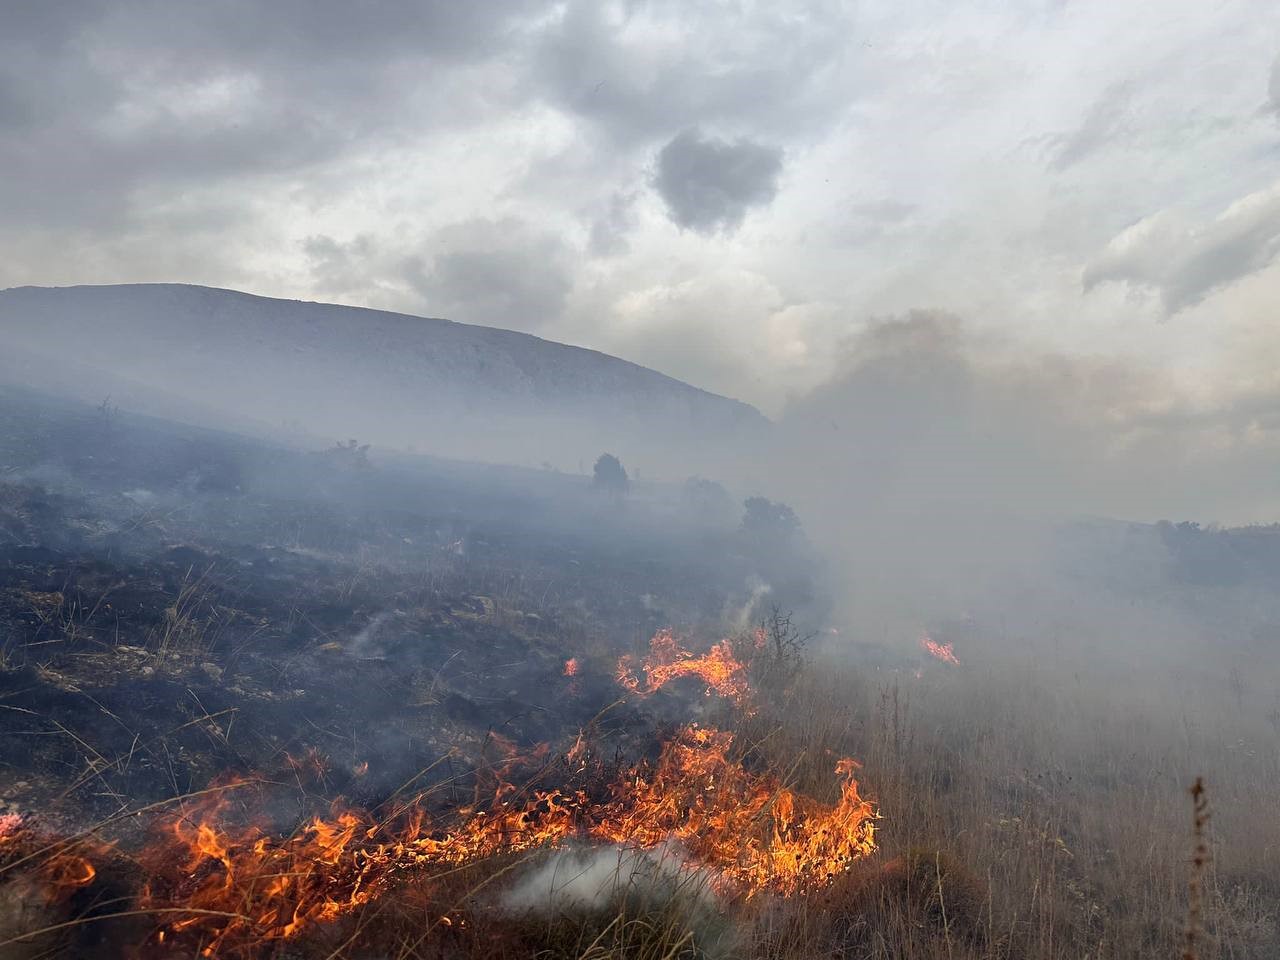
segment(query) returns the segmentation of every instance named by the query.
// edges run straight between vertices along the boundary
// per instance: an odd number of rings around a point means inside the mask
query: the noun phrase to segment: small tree
[[[789,545],[800,531],[800,522],[793,509],[784,503],[771,501],[762,497],[751,497],[744,501],[744,513],[742,523],[742,531],[752,541],[758,544],[768,544],[779,547]]]
[[[620,460],[612,454],[604,453],[596,461],[593,470],[595,488],[619,497],[625,495],[629,487],[629,479],[627,473]]]
[[[805,648],[815,638],[813,633],[803,633],[792,624],[792,616],[790,612],[784,614],[776,603],[761,620],[751,635],[754,654],[751,658],[751,667],[760,688],[780,693],[791,685],[803,670],[805,662]]]

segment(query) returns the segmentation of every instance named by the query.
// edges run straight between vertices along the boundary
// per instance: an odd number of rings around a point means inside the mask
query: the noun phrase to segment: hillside
[[[121,407],[213,425],[232,424],[278,433],[284,429],[327,437],[351,436],[379,444],[457,456],[572,467],[606,448],[656,469],[684,466],[683,459],[749,436],[768,423],[757,410],[615,357],[517,332],[360,308],[260,297],[228,290],[173,284],[61,287],[0,290],[0,318],[5,348],[0,377],[93,400],[108,396]]]

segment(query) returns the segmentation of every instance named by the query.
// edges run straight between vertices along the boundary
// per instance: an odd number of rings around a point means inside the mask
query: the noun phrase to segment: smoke
[[[739,632],[745,631],[751,624],[760,601],[772,592],[772,586],[759,578],[753,576],[748,581],[749,596],[746,601],[735,609],[728,611],[725,618],[734,631]]]
[[[348,646],[348,651],[352,656],[361,657],[374,657],[381,656],[384,651],[380,641],[383,629],[389,622],[393,622],[404,617],[403,611],[383,611],[372,617],[369,622],[352,637]]]
[[[677,845],[670,843],[648,850],[613,845],[596,848],[562,848],[552,852],[528,870],[493,904],[498,910],[512,914],[531,914],[553,919],[568,917],[582,920],[599,916],[604,924],[621,917],[689,931],[701,957],[735,956],[741,940],[735,925],[725,916],[725,907],[713,891],[708,874],[687,859]]]
[[[522,877],[500,900],[501,908],[511,912],[597,912],[613,908],[623,900],[651,910],[679,898],[713,912],[719,906],[707,883],[707,878],[671,844],[649,850],[615,846],[592,849],[565,848],[556,851]]]
[[[1168,557],[1149,523],[1163,518],[1235,521],[1267,517],[1280,444],[1268,423],[1266,396],[1243,394],[1214,403],[1196,400],[1169,376],[1118,361],[1033,353],[1011,340],[980,335],[951,315],[918,312],[871,325],[849,343],[835,377],[790,405],[779,425],[777,449],[770,452],[773,488],[796,505],[812,538],[832,562],[832,590],[839,612],[856,628],[911,644],[929,621],[1015,614],[1040,625],[1067,612],[1074,622],[1109,623],[1109,632],[1134,624],[1133,611],[1121,611],[1121,587],[1159,580]],[[1178,630],[1171,614],[1160,622],[1161,631]],[[1086,537],[1079,525],[1093,523]]]

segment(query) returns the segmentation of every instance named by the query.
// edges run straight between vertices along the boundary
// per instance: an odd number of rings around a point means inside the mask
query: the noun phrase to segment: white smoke
[[[358,632],[351,639],[346,650],[349,654],[358,658],[373,658],[384,654],[383,646],[379,641],[380,630],[388,623],[403,617],[402,611],[394,610],[381,612],[376,615]]]
[[[738,932],[713,889],[708,872],[689,860],[677,844],[668,843],[650,850],[614,845],[603,847],[557,849],[530,869],[493,906],[511,914],[534,914],[550,918],[599,916],[607,919],[625,914],[633,918],[661,918],[660,923],[674,923],[690,933],[701,957],[735,956],[740,943]]]
[[[752,576],[747,582],[750,597],[741,605],[725,617],[735,632],[740,632],[747,630],[752,624],[756,610],[761,600],[772,591],[772,587],[758,577]]]
[[[554,852],[502,896],[501,907],[511,912],[593,912],[607,909],[623,900],[648,908],[660,906],[677,898],[687,899],[690,903],[715,909],[716,902],[703,871],[688,862],[675,845],[667,844],[651,850],[620,846],[587,849],[564,848]]]

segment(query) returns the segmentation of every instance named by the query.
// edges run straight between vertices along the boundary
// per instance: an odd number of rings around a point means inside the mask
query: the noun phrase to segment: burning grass
[[[523,758],[514,743],[492,735],[505,760],[490,772],[490,796],[481,796],[483,777],[477,779],[476,802],[442,812],[427,791],[410,801],[368,811],[337,804],[287,837],[274,834],[252,811],[272,805],[262,794],[267,778],[231,780],[180,803],[153,825],[152,838],[135,856],[148,879],[136,899],[137,909],[167,918],[147,938],[157,950],[184,943],[205,956],[249,957],[258,955],[263,943],[292,940],[312,926],[330,924],[405,886],[427,884],[465,868],[569,843],[609,844],[640,851],[677,845],[690,867],[708,880],[717,895],[739,903],[763,895],[788,898],[824,888],[875,851],[876,807],[859,793],[856,761],[844,757],[833,764],[838,799],[830,805],[797,792],[770,770],[750,769],[731,732],[690,724],[665,741],[656,760],[610,767],[593,756],[589,741],[581,736],[559,762],[548,764],[545,744]],[[744,710],[751,700],[746,668],[725,640],[700,657],[679,649],[670,630],[655,636],[644,668],[651,690],[679,676],[697,675]],[[60,848],[40,862],[41,879],[52,898],[93,882],[94,868],[89,857]],[[531,759],[544,765],[522,786],[513,777]],[[324,763],[289,760],[294,771],[313,768],[323,777]],[[540,786],[553,766],[560,782],[556,787]],[[639,690],[620,676],[624,689]]]
[[[140,856],[151,879],[142,897],[143,906],[202,911],[157,931],[159,939],[198,935],[209,955],[252,955],[245,945],[294,937],[309,924],[329,922],[371,902],[397,885],[445,874],[454,868],[576,841],[605,842],[649,850],[675,841],[722,895],[745,899],[766,892],[788,897],[826,885],[874,849],[875,807],[859,795],[852,760],[838,763],[840,800],[829,806],[790,791],[769,774],[752,774],[730,758],[732,735],[691,726],[665,745],[658,762],[629,767],[607,789],[607,798],[595,802],[584,788],[523,791],[504,780],[485,809],[432,817],[420,802],[386,819],[350,808],[310,821],[292,836],[278,840],[255,826],[230,828],[228,792],[213,794],[206,803],[177,813]]]
[[[885,692],[851,673],[813,671],[778,711],[784,722],[760,743],[701,727],[681,729],[656,758],[610,769],[589,737],[574,744],[574,758],[503,756],[497,765],[510,789],[489,782],[475,810],[440,811],[429,794],[399,807],[396,817],[333,809],[292,835],[243,824],[246,812],[264,808],[255,783],[194,799],[161,819],[149,850],[150,908],[158,911],[129,932],[146,956],[190,956],[213,947],[213,956],[384,957],[696,957],[721,947],[736,958],[889,957],[899,960],[1171,959],[1183,948],[1189,848],[1182,770],[1200,766],[1226,797],[1206,839],[1215,853],[1202,885],[1200,960],[1272,957],[1280,939],[1274,906],[1276,832],[1264,815],[1239,808],[1232,796],[1263,796],[1278,783],[1274,762],[1220,747],[1209,732],[1194,733],[1176,752],[1152,730],[1144,763],[1128,754],[1135,734],[1089,701],[1053,696],[1023,676],[999,682],[951,672]],[[677,849],[690,884],[705,884],[734,934],[709,926],[691,887],[656,899],[606,898],[582,908],[553,903],[515,913],[499,908],[503,891],[545,863],[550,850],[610,849],[621,831],[643,846],[650,837],[674,837],[650,850]],[[768,850],[788,852],[855,805],[813,799],[840,786],[829,754],[855,742],[866,759],[890,819],[869,822],[880,850],[827,878],[819,872],[790,889],[781,872],[750,894]],[[815,829],[776,836],[788,793]],[[536,807],[548,775],[563,782],[564,808]],[[1097,741],[1063,721],[1084,714],[1100,725]],[[716,852],[717,822],[735,833],[731,856]],[[671,798],[643,821],[637,817],[650,792]],[[1072,758],[1058,773],[1034,765],[1054,755]],[[209,897],[196,914],[193,894]]]
[[[714,692],[740,706],[748,705],[751,695],[747,664],[735,653],[733,642],[727,639],[716,643],[707,653],[696,655],[682,647],[672,630],[664,629],[655,634],[650,641],[650,652],[637,667],[635,657],[629,654],[620,658],[615,675],[620,685],[630,692],[644,696],[655,693],[672,681],[685,677],[695,677],[704,682],[707,696]]]
[[[355,960],[741,957],[924,960],[1169,960],[1185,950],[1192,849],[1184,788],[1202,773],[1215,799],[1197,875],[1197,960],[1269,960],[1280,955],[1280,779],[1274,671],[1242,665],[1246,686],[1203,661],[1171,681],[1160,658],[1126,674],[1108,664],[1065,662],[1069,644],[1004,644],[997,658],[974,637],[924,650],[937,669],[861,656],[853,629],[840,661],[798,673],[793,634],[780,628],[702,647],[663,632],[615,676],[618,637],[650,637],[662,622],[711,625],[747,572],[713,548],[706,559],[661,526],[661,565],[580,539],[449,522],[418,506],[412,518],[299,500],[292,475],[287,493],[217,500],[190,514],[172,489],[173,512],[135,509],[128,499],[55,499],[0,484],[0,672],[4,748],[0,757],[0,957],[256,957]],[[670,856],[673,872],[642,896],[626,885],[577,903],[535,898],[516,911],[506,898],[547,865]],[[885,820],[872,819],[843,756],[862,759]],[[660,728],[655,716],[692,708],[706,725]],[[222,769],[269,771],[187,794]],[[447,754],[446,770],[427,787],[406,777]],[[148,460],[98,452],[93,463],[118,472]],[[620,692],[626,701],[596,728],[589,719]],[[566,749],[537,754],[529,745],[546,740]],[[128,475],[119,490],[157,481]]]

